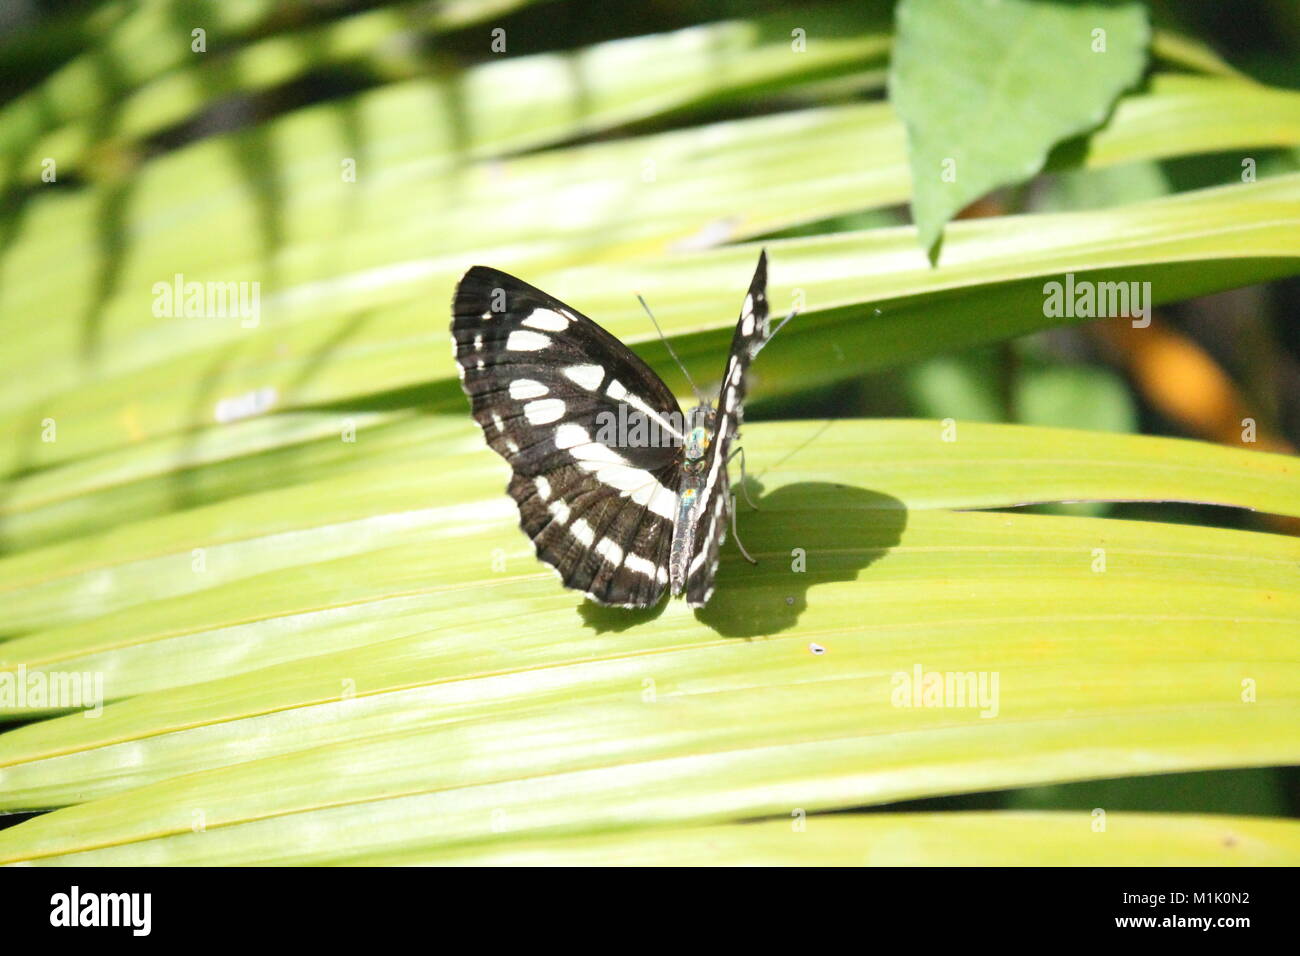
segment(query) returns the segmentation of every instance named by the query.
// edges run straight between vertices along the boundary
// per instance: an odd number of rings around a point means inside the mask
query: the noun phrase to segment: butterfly
[[[537,556],[558,572],[564,585],[601,604],[640,609],[658,604],[667,589],[698,609],[710,600],[732,502],[728,472],[729,456],[741,423],[746,373],[754,357],[770,338],[766,257],[762,251],[737,322],[716,406],[704,399],[684,415],[664,381],[630,349],[588,317],[520,279],[490,267],[474,266],[463,275],[453,297],[451,330],[461,383],[490,447],[505,459],[513,471],[507,490],[518,506],[521,528],[533,542]]]

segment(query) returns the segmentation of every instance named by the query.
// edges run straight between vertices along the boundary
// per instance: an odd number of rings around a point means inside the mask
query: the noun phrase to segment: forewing
[[[517,278],[489,267],[475,266],[460,280],[453,302],[452,336],[461,382],[490,446],[505,458],[514,472],[508,489],[520,508],[521,525],[534,543],[537,555],[558,571],[564,583],[603,603],[642,607],[658,600],[666,583],[666,551],[670,544],[681,452],[668,433],[659,433],[660,444],[629,446],[616,429],[608,442],[610,414],[617,422],[621,403],[634,413],[679,430],[681,417],[676,401],[661,378],[623,344],[581,313]]]
[[[691,607],[702,607],[712,596],[720,546],[725,539],[730,489],[726,463],[743,418],[743,406],[748,368],[768,335],[767,264],[765,249],[761,254],[737,323],[719,395],[714,435],[706,457],[706,481],[695,510],[698,524],[694,539],[694,552],[689,562],[685,593]]]

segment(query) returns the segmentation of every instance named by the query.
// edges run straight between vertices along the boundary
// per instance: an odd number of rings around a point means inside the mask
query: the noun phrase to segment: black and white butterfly
[[[533,540],[538,557],[557,569],[564,584],[603,604],[637,608],[655,605],[668,587],[697,608],[709,601],[731,507],[728,456],[741,422],[747,367],[769,337],[766,251],[761,254],[734,333],[716,409],[704,399],[685,416],[663,380],[624,344],[581,313],[519,279],[490,267],[474,266],[460,280],[453,301],[452,337],[461,382],[490,447],[503,456],[514,471],[507,489],[518,505],[522,529]]]

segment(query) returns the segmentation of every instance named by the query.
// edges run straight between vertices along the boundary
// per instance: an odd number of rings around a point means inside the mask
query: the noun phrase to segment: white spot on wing
[[[569,325],[569,319],[553,310],[542,308],[534,310],[529,316],[522,321],[523,326],[550,332],[561,332]]]
[[[656,481],[649,472],[623,464],[579,463],[584,470],[593,471],[597,480],[622,492],[634,492]]]
[[[643,413],[653,420],[665,431],[680,440],[684,441],[685,437],[673,424],[658,413],[637,396],[628,392],[618,380],[612,379],[605,389],[606,394],[615,401],[622,401]]]
[[[537,351],[548,347],[551,343],[550,337],[538,333],[524,330],[516,330],[510,333],[506,343],[506,349],[510,351]]]
[[[630,496],[634,502],[641,505],[657,515],[671,521],[675,519],[677,508],[677,495],[665,487],[656,480],[652,479],[648,484],[634,491]]]
[[[588,364],[567,367],[563,371],[564,376],[586,390],[591,391],[598,389],[604,376],[604,369],[601,365]]]
[[[592,441],[587,431],[579,425],[565,423],[556,430],[556,448],[569,450],[578,464],[590,472],[605,464],[626,465],[628,461],[615,450],[602,443]]]
[[[535,479],[536,494],[539,498],[544,501],[548,499],[551,495],[551,488],[548,480],[544,476],[540,476]]]
[[[628,553],[622,565],[633,572],[652,579],[655,578],[658,571],[654,563],[633,553]]]
[[[553,398],[547,398],[528,402],[524,407],[524,413],[530,424],[537,425],[547,424],[558,420],[565,414],[566,408],[565,403],[561,400]]]
[[[593,475],[597,480],[629,497],[635,503],[668,520],[673,520],[676,513],[676,495],[660,483],[650,472],[630,466],[617,452],[600,443],[590,443],[583,445],[569,446],[579,467]],[[562,426],[558,431],[563,431],[567,426]],[[560,440],[557,433],[557,445]]]
[[[592,443],[589,433],[580,425],[572,423],[565,423],[557,428],[555,435],[555,444],[558,449],[571,449]]]
[[[712,535],[712,525],[707,536],[701,539],[701,549],[690,563],[688,573],[692,575],[702,566],[707,557],[707,544]]]
[[[624,555],[622,548],[615,542],[608,538],[603,538],[595,547],[596,552],[606,559],[609,563],[617,567],[623,563]]]
[[[591,528],[584,519],[578,518],[573,521],[569,528],[574,537],[584,545],[590,547],[594,540],[594,533]]]
[[[509,384],[509,396],[516,401],[522,401],[541,397],[547,394],[548,389],[539,382],[529,379],[516,379]]]

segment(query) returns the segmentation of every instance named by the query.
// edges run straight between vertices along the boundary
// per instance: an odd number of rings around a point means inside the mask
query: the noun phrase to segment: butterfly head
[[[715,411],[709,404],[701,404],[692,409],[688,415],[686,423],[687,427],[684,444],[684,453],[688,469],[693,464],[702,462],[711,442],[714,433]]]

